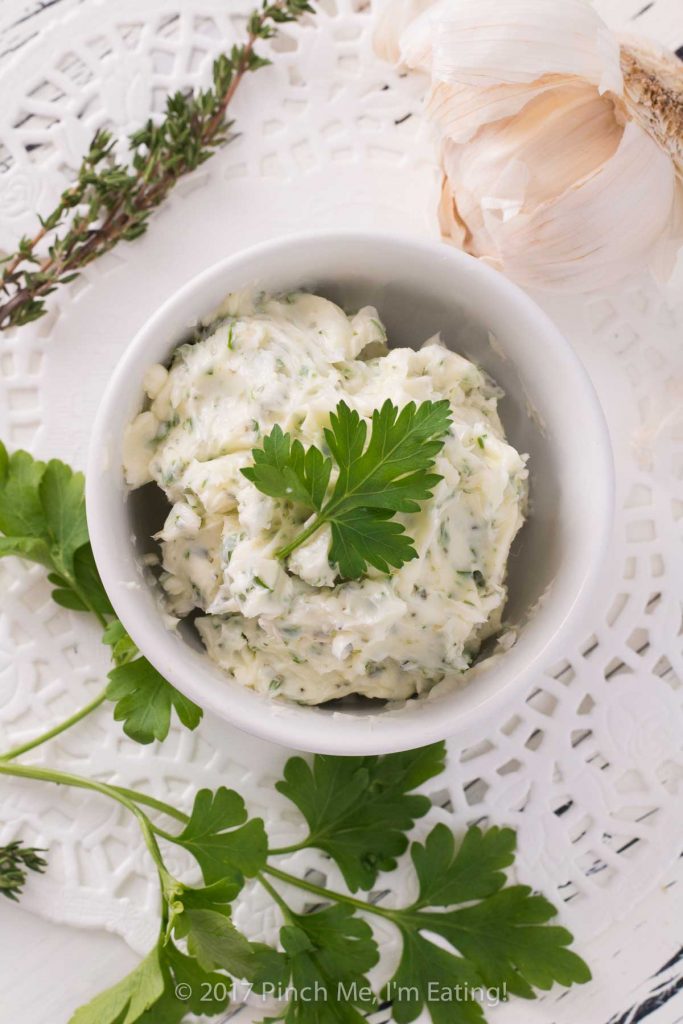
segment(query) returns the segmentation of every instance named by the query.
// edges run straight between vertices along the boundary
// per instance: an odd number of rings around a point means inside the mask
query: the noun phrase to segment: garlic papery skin
[[[683,232],[681,173],[683,169],[683,65],[665,51],[630,40],[620,43],[585,0],[438,0],[416,16],[400,35],[398,49],[401,63],[431,76],[425,112],[439,130],[444,179],[438,218],[445,238],[493,265],[527,288],[585,292],[607,288],[650,267],[663,277],[670,269]]]
[[[532,83],[545,74],[570,75],[595,85],[600,93],[621,91],[622,83],[618,41],[585,0],[474,0],[455,0],[431,14],[432,55],[431,72],[435,80],[483,88],[488,85]]]
[[[391,2],[378,7],[373,38],[373,45],[378,56],[389,63],[396,64],[400,59],[400,38],[407,27],[421,14],[433,5],[433,0],[391,0]]]
[[[405,67],[430,73],[433,80],[471,85],[480,88],[490,85],[534,82],[545,74],[578,76],[598,86],[600,92],[621,91],[622,83],[618,41],[586,0],[435,0],[420,6],[410,21],[406,0],[388,0],[380,9],[374,37],[375,48],[379,55],[385,47],[385,33],[399,31],[399,42],[391,50]]]

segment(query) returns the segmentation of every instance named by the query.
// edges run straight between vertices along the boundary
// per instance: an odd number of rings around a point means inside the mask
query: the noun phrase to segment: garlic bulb
[[[439,218],[444,237],[497,267],[524,286],[557,290],[588,291],[614,284],[648,264],[661,274],[669,269],[683,234],[683,64],[666,52],[629,39],[620,44],[586,0],[437,0],[426,6],[418,0],[391,0],[381,13],[376,30],[376,50],[432,77],[425,112],[440,130],[443,179]]]

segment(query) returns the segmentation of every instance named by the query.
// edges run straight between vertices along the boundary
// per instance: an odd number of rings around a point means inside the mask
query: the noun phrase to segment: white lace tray
[[[645,281],[639,290],[578,302],[540,300],[576,347],[600,393],[611,429],[617,465],[618,497],[613,549],[590,613],[577,627],[561,661],[529,681],[528,698],[449,742],[450,761],[431,816],[458,828],[482,819],[519,829],[519,875],[554,899],[595,975],[593,984],[528,1003],[516,1001],[488,1012],[492,1022],[573,1024],[636,1019],[622,1014],[651,995],[663,1002],[677,973],[672,959],[680,937],[683,696],[680,625],[681,427],[682,271],[667,296]],[[436,234],[431,139],[418,118],[420,83],[398,76],[371,55],[369,10],[351,0],[322,0],[316,20],[283,32],[272,66],[246,81],[234,109],[241,136],[177,189],[146,237],[97,261],[77,283],[54,297],[49,317],[0,340],[0,435],[7,443],[83,466],[93,414],[113,366],[130,337],[162,300],[197,271],[249,244],[302,228],[368,227]],[[97,126],[111,122],[124,132],[137,126],[171,89],[205,80],[212,56],[241,28],[224,0],[64,1],[30,18],[35,3],[3,0],[0,18],[6,25],[0,114],[0,247],[12,247],[18,235],[34,227],[33,210],[49,209]],[[23,904],[53,921],[111,929],[141,953],[152,944],[156,928],[156,887],[134,823],[120,810],[92,795],[13,781],[0,794],[0,842],[19,836],[50,849],[50,871],[28,883]],[[175,730],[164,744],[141,748],[126,739],[106,708],[38,754],[37,758],[188,804],[199,785],[235,785],[280,842],[296,832],[296,823],[269,786],[288,753],[237,732],[209,715],[195,734]],[[7,559],[0,566],[0,747],[21,741],[87,701],[106,673],[106,655],[89,623],[52,605],[42,571]],[[257,891],[248,894],[237,916],[254,935],[273,938],[276,920]],[[683,41],[673,37],[679,0],[658,0],[639,20],[672,46]],[[639,3],[600,4],[625,24]],[[336,868],[308,852],[295,860],[320,867],[336,885]],[[386,877],[386,887],[400,896],[404,880],[400,870]],[[380,933],[390,958],[394,936]]]

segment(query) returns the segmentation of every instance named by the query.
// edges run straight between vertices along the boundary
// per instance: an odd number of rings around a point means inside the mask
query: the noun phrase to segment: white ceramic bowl
[[[296,749],[351,755],[386,752],[416,747],[457,733],[497,702],[521,697],[558,648],[578,607],[588,596],[607,543],[612,516],[613,470],[607,429],[595,392],[576,355],[551,322],[521,290],[477,260],[441,243],[375,234],[320,234],[288,238],[264,244],[223,261],[198,275],[164,304],[135,337],[122,358],[102,400],[93,432],[87,475],[87,513],[95,558],[116,612],[142,652],[181,692],[243,730]],[[142,377],[149,364],[166,361],[199,319],[214,309],[229,291],[254,286],[271,292],[308,287],[352,309],[368,303],[377,306],[393,345],[415,346],[440,329],[446,344],[482,365],[507,393],[499,409],[510,442],[530,457],[531,512],[515,543],[509,566],[509,599],[505,619],[521,627],[514,647],[471,670],[469,686],[409,701],[396,711],[359,702],[342,710],[301,706],[257,694],[230,680],[208,659],[191,630],[168,631],[153,588],[141,566],[142,553],[150,550],[150,536],[162,521],[156,485],[127,495],[121,467],[122,434],[143,403]]]

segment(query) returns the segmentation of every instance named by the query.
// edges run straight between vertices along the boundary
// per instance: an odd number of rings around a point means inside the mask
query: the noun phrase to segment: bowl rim
[[[143,654],[179,691],[241,730],[280,745],[306,751],[350,755],[383,753],[413,748],[457,734],[488,713],[519,696],[522,686],[531,684],[531,675],[547,666],[588,597],[609,548],[615,488],[613,456],[607,423],[595,389],[578,355],[546,313],[522,289],[485,263],[441,241],[382,231],[318,230],[286,235],[243,249],[205,268],[169,296],[144,323],[125,348],[106,387],[92,429],[86,469],[86,508],[92,547],[98,569],[117,616]],[[597,447],[595,454],[600,470],[596,486],[602,487],[602,521],[597,523],[582,554],[584,565],[581,581],[546,640],[538,643],[530,658],[514,658],[515,646],[502,656],[506,665],[505,682],[497,687],[489,685],[496,673],[457,690],[460,705],[451,717],[443,713],[448,697],[419,701],[421,712],[400,718],[400,713],[386,709],[373,716],[351,715],[278,702],[231,681],[222,689],[202,673],[199,663],[177,666],[184,659],[176,634],[166,628],[158,611],[160,630],[149,633],[138,617],[140,606],[135,587],[121,585],[121,568],[128,557],[139,567],[131,543],[127,556],[110,541],[117,512],[107,499],[102,482],[112,466],[102,466],[102,453],[112,441],[110,423],[125,390],[130,391],[131,371],[151,339],[157,339],[170,314],[176,314],[179,324],[190,324],[181,312],[191,298],[224,277],[228,293],[230,272],[245,264],[300,246],[335,244],[388,244],[443,258],[479,276],[491,292],[537,323],[538,331],[584,392],[591,419],[588,428]],[[204,655],[197,655],[214,674],[221,671]]]

